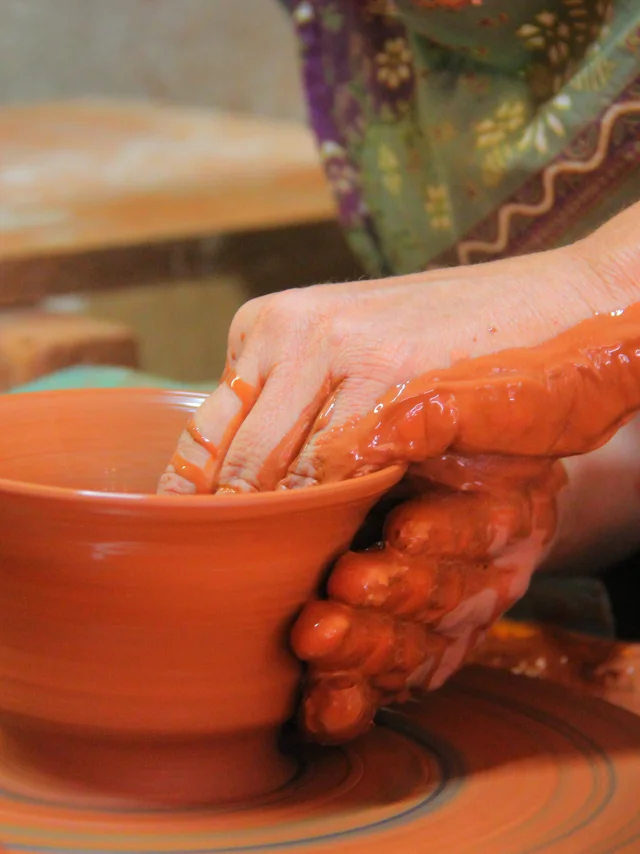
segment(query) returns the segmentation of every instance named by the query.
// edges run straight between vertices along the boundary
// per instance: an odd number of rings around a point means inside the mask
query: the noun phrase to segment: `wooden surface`
[[[137,368],[137,344],[134,333],[124,325],[75,315],[51,314],[36,310],[27,310],[0,313],[0,392],[35,380],[56,371],[75,365],[117,365],[130,368]]]
[[[3,108],[0,112],[0,259],[85,250],[158,241],[218,232],[230,232],[333,219],[335,209],[310,132],[302,126],[261,119],[218,115],[212,112],[165,107],[148,103],[89,100]]]

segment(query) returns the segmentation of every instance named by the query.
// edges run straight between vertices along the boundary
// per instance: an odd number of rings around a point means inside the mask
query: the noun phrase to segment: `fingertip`
[[[315,601],[308,604],[301,613],[292,630],[291,637],[291,642],[294,652],[299,659],[306,662],[321,661],[334,654],[339,652],[351,630],[352,620],[347,608],[339,604],[326,601]]]
[[[216,490],[216,494],[246,494],[260,491],[257,486],[251,483],[246,478],[230,478],[229,480],[221,480]]]
[[[174,471],[167,470],[160,478],[157,490],[157,494],[161,495],[166,494],[189,495],[196,493],[196,485],[185,478],[179,475]]]
[[[278,483],[277,488],[287,490],[299,489],[308,487],[318,485],[318,481],[316,478],[309,476],[305,476],[294,473],[289,473]]]
[[[209,449],[196,442],[192,437],[191,433],[188,429],[181,436],[176,450],[170,462],[160,480],[159,493],[170,492],[181,494],[210,494],[213,490],[216,472],[216,461]]]
[[[233,373],[210,395],[203,402],[190,418],[178,442],[177,448],[161,479],[158,491],[162,493],[171,492],[178,494],[210,494],[215,491],[218,475],[226,452],[251,403],[254,388]],[[192,488],[187,488],[186,483],[192,484]]]
[[[376,708],[375,698],[371,696],[372,692],[364,682],[350,674],[341,674],[312,681],[304,697],[302,709],[302,722],[304,730],[316,741],[327,745],[343,743],[352,740],[368,731],[373,725]]]
[[[393,557],[385,549],[372,549],[362,552],[348,552],[339,559],[329,579],[328,586],[328,593],[331,598],[354,607],[368,607],[383,608],[387,602],[397,570]]]

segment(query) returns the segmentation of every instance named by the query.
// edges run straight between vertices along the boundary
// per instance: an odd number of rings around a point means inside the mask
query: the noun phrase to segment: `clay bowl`
[[[97,796],[141,803],[197,804],[252,798],[283,786],[295,770],[277,748],[278,730],[294,711],[300,671],[287,647],[288,630],[302,604],[312,596],[332,559],[345,550],[375,501],[401,478],[398,468],[337,484],[296,491],[237,496],[156,496],[154,488],[182,427],[204,397],[195,393],[129,389],[49,392],[0,397],[0,609],[0,753],[54,782],[82,787]]]

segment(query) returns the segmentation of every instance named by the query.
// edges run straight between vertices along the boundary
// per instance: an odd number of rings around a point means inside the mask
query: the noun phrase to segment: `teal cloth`
[[[184,389],[207,392],[213,391],[217,384],[213,383],[204,384],[192,383],[187,384],[164,377],[160,377],[126,368],[97,366],[75,366],[43,377],[27,384],[13,389],[11,393],[51,390],[83,388],[111,388],[146,387]]]

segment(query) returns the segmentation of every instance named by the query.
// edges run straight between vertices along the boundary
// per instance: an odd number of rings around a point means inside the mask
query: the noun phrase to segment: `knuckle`
[[[317,473],[309,453],[304,454],[306,455],[298,457],[289,468],[282,482],[288,488],[295,486],[300,486],[317,484]]]
[[[243,338],[249,333],[261,308],[261,304],[264,299],[263,297],[258,297],[243,304],[236,312],[231,322],[228,337],[228,342],[230,347],[236,347],[241,343]]]
[[[364,324],[357,316],[350,312],[337,312],[331,319],[326,332],[326,336],[341,372],[363,379],[380,379],[382,391],[390,384],[386,382],[392,364],[384,349],[386,345],[368,324]]]
[[[311,737],[328,744],[351,740],[367,731],[372,726],[376,707],[376,698],[368,683],[355,674],[343,673],[313,675],[307,686],[303,702],[303,727]]]
[[[337,603],[317,599],[307,604],[298,618],[292,632],[291,641],[295,653],[302,661],[320,663],[339,658],[352,629],[352,615],[349,609]]]
[[[353,349],[352,344],[355,338],[360,338],[359,331],[359,324],[351,318],[345,317],[341,312],[331,319],[332,320],[329,331],[329,339],[333,348],[338,351],[343,350],[347,351]]]
[[[256,478],[239,463],[231,462],[229,465],[225,464],[224,470],[221,474],[218,491],[224,491],[240,493],[260,492],[259,485]]]
[[[290,332],[294,333],[307,329],[316,323],[320,315],[317,297],[313,296],[307,289],[291,289],[274,295],[261,309],[258,320],[260,324],[277,333]]]
[[[253,332],[257,322],[271,299],[273,295],[265,295],[247,301],[237,310],[230,324],[228,336],[228,348],[229,352],[237,352],[241,350],[247,337]]]

